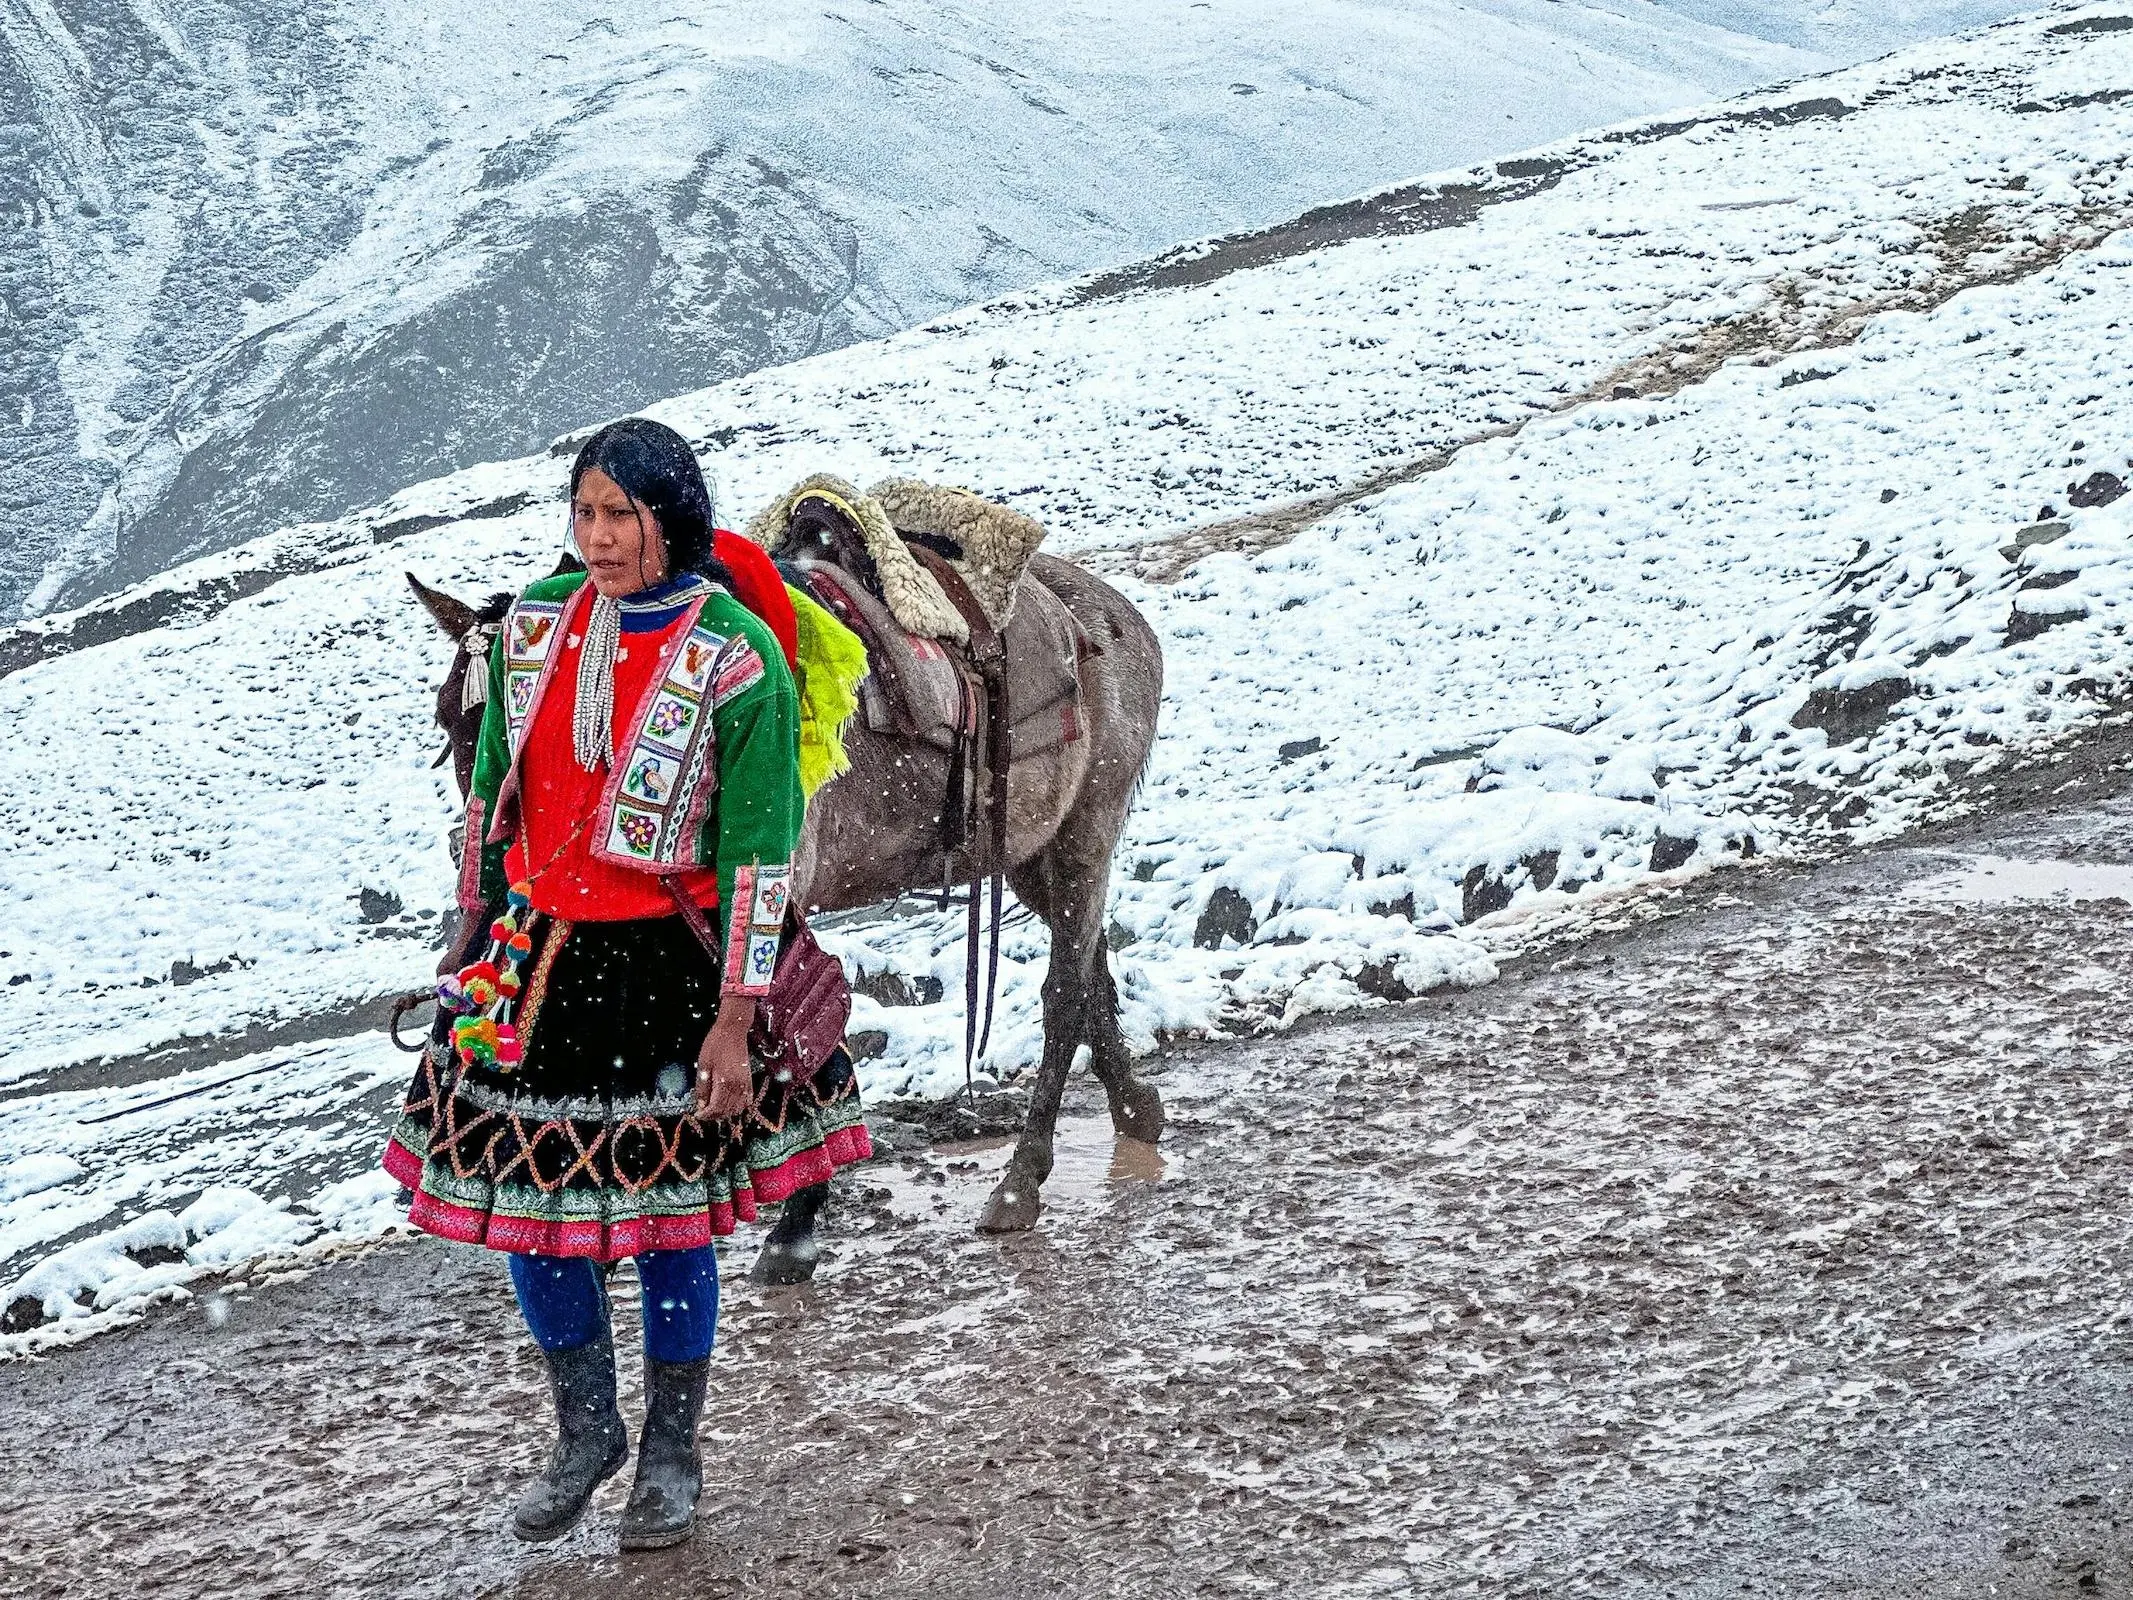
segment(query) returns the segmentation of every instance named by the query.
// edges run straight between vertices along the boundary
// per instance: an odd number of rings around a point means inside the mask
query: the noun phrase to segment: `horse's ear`
[[[559,576],[585,572],[586,568],[584,562],[572,551],[565,550],[551,576]]]
[[[405,575],[416,596],[445,634],[455,640],[462,638],[479,620],[476,611],[457,599],[425,585],[410,572]]]

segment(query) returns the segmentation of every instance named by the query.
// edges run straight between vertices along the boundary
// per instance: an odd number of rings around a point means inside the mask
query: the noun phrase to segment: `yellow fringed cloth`
[[[797,623],[798,686],[801,703],[799,774],[803,794],[810,799],[821,786],[848,769],[850,762],[842,740],[843,730],[858,707],[858,687],[869,671],[863,640],[802,590],[787,584]]]

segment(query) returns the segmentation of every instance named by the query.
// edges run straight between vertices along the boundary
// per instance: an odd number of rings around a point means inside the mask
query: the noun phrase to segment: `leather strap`
[[[960,573],[933,550],[907,541],[911,553],[934,577],[967,624],[970,634],[969,657],[983,688],[984,713],[981,732],[989,774],[988,812],[968,853],[971,866],[970,895],[966,950],[966,1087],[974,1094],[974,1064],[988,1046],[997,990],[1008,843],[1009,779],[1013,756],[1013,730],[1005,647],[1001,636]],[[978,1018],[980,904],[989,877],[991,925],[983,990],[984,1013],[982,1028]]]
[[[721,964],[721,951],[717,936],[701,909],[692,898],[681,889],[674,875],[661,874],[658,881],[674,902],[685,924],[711,959],[716,969]]]

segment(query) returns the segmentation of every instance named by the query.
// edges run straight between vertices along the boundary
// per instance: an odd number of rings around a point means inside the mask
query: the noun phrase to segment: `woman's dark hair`
[[[686,440],[676,431],[651,419],[631,416],[605,425],[588,439],[575,458],[569,481],[573,500],[584,475],[595,468],[615,482],[634,503],[656,515],[666,548],[670,576],[692,571],[732,587],[731,575],[713,553],[715,503],[699,462]]]

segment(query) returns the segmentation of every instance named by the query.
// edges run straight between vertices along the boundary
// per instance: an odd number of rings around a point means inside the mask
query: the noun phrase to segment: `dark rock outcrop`
[[[1696,854],[1699,842],[1696,837],[1671,834],[1663,830],[1655,836],[1649,863],[1652,872],[1664,872],[1674,870],[1688,863]]]
[[[2106,506],[2120,498],[2128,491],[2125,482],[2112,472],[2099,470],[2077,484],[2070,484],[2068,488],[2069,503],[2078,510]]]
[[[2070,524],[2054,518],[2045,518],[2020,530],[2008,544],[1999,547],[1999,553],[2009,561],[2017,560],[2025,550],[2053,543],[2065,537],[2071,530]]]
[[[1250,904],[1240,892],[1222,886],[1213,892],[1196,925],[1193,942],[1197,948],[1219,950],[1225,937],[1233,939],[1239,946],[1249,944],[1258,931],[1258,923]]]
[[[2011,612],[2003,640],[2008,645],[2018,644],[2037,637],[2061,624],[2081,619],[2089,615],[2089,605],[2077,597],[2066,597],[2056,600],[2039,600],[2026,607],[2019,602]]]
[[[1397,976],[1392,961],[1365,964],[1354,976],[1353,980],[1357,988],[1365,994],[1392,1002],[1406,1001],[1415,998],[1419,992],[1411,988]]]
[[[1814,689],[1790,721],[1793,728],[1822,728],[1832,745],[1848,743],[1869,736],[1883,725],[1891,709],[1914,692],[1909,677],[1894,674],[1853,689]]]
[[[915,981],[899,973],[884,971],[869,974],[852,985],[853,992],[867,996],[882,1005],[899,1007],[935,1003],[943,997],[944,989],[940,980],[930,976],[921,977]]]
[[[1462,922],[1471,923],[1482,917],[1507,908],[1512,902],[1512,890],[1506,882],[1490,873],[1486,864],[1477,864],[1466,873],[1462,881]]]
[[[1370,901],[1370,909],[1379,914],[1397,916],[1412,922],[1416,917],[1417,909],[1414,891],[1410,888],[1398,897]]]
[[[1491,872],[1486,863],[1469,868],[1462,881],[1462,922],[1468,922],[1506,908],[1512,903],[1516,872],[1502,878]],[[1576,880],[1559,880],[1561,868],[1560,851],[1542,850],[1521,858],[1518,864],[1524,871],[1528,885],[1537,891],[1557,887],[1573,893],[1583,884]]]

